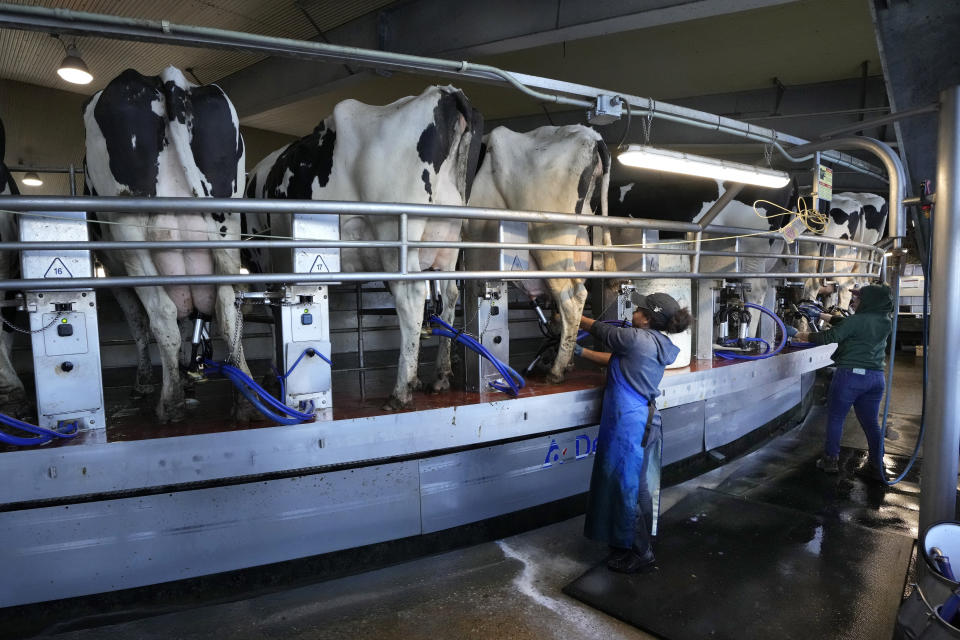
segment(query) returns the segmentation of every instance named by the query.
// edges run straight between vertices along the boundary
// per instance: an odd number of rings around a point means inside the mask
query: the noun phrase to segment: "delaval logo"
[[[597,439],[591,439],[587,434],[581,434],[576,436],[574,444],[574,459],[579,460],[595,453],[597,446]],[[567,455],[569,447],[562,447],[557,443],[556,439],[552,439],[544,460],[543,468],[551,467],[555,464],[562,464],[569,459]]]

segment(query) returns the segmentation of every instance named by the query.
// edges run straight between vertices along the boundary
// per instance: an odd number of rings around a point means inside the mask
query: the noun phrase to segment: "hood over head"
[[[880,284],[878,285],[868,285],[859,289],[860,302],[856,310],[856,314],[871,313],[892,313],[894,310],[891,289],[886,285]]]

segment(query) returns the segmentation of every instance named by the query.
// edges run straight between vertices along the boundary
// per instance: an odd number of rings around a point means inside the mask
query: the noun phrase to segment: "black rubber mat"
[[[659,571],[643,575],[624,575],[611,572],[601,563],[564,588],[564,592],[596,608],[655,635],[672,640],[712,638],[717,639],[887,639],[891,634],[912,549],[912,540],[906,536],[876,531],[830,518],[819,517],[788,508],[749,500],[706,489],[696,489],[663,516],[657,551]]]

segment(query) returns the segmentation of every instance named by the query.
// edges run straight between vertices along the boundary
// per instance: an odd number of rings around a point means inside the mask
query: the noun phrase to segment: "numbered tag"
[[[802,219],[796,216],[795,216],[792,221],[778,231],[787,243],[791,244],[806,230],[806,226]]]

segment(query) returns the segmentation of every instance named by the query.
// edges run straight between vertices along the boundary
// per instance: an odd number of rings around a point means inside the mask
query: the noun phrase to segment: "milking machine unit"
[[[465,331],[477,337],[480,344],[484,347],[498,360],[505,363],[509,361],[508,288],[507,280],[495,281],[468,281],[465,286],[464,305]],[[466,371],[466,388],[470,391],[479,391],[489,389],[489,383],[498,381],[502,376],[493,363],[476,352],[468,349],[465,353]],[[500,249],[497,268],[502,271],[525,271],[529,269],[529,250]],[[498,243],[528,243],[527,224],[521,222],[500,221],[498,228]]]
[[[714,316],[715,336],[714,340],[715,348],[733,349],[744,352],[759,352],[761,343],[756,341],[750,337],[749,332],[752,316],[750,311],[745,305],[745,292],[750,290],[750,284],[726,280],[718,290],[718,306]]]
[[[332,419],[331,367],[330,363],[331,351],[329,312],[329,283],[321,284],[289,284],[284,287],[279,309],[279,362],[283,363],[281,374],[284,390],[283,402],[288,406],[307,412],[313,411],[318,418]],[[340,251],[336,248],[297,248],[281,253],[289,262],[281,261],[278,266],[281,271],[314,274],[340,272]],[[339,216],[330,214],[298,214],[291,215],[291,236],[298,240],[339,240]]]
[[[329,283],[294,283],[264,292],[240,293],[237,299],[262,302],[272,307],[275,324],[277,374],[280,384],[281,402],[289,410],[280,412],[291,417],[283,419],[293,423],[312,417],[323,420],[332,419],[331,347],[329,313]],[[300,274],[334,273],[340,271],[340,252],[338,248],[320,248],[299,247],[289,250],[273,250],[272,262],[277,272]],[[337,215],[297,213],[289,216],[277,215],[273,227],[276,233],[289,236],[297,240],[339,240],[339,220]]]
[[[53,290],[38,289],[25,292],[25,306],[29,316],[39,426],[57,431],[104,429],[105,423],[96,293],[91,289]],[[92,258],[89,250],[31,250],[21,251],[23,278],[52,280],[93,277]],[[19,221],[20,241],[33,241],[88,240],[86,216],[85,212],[57,212],[22,216]]]
[[[635,308],[632,298],[632,294],[636,291],[636,285],[624,283],[620,285],[620,289],[617,295],[617,319],[623,322],[632,323],[632,319]]]

